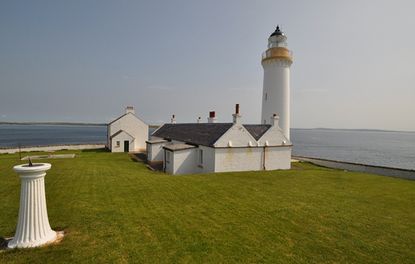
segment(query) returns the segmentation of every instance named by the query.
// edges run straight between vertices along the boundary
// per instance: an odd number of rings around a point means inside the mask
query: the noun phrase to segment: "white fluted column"
[[[44,171],[51,169],[51,164],[45,163],[34,163],[32,167],[27,164],[14,166],[14,171],[20,175],[21,182],[20,205],[18,220],[15,236],[8,244],[8,248],[21,248],[36,247],[55,240],[57,236],[56,232],[51,229],[48,218],[46,203],[44,179],[46,172]]]

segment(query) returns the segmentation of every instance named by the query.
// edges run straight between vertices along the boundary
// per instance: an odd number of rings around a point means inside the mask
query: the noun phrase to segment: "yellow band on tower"
[[[273,47],[275,48],[270,48],[262,54],[262,62],[273,59],[284,59],[289,61],[292,62],[292,56],[291,51],[284,47]]]

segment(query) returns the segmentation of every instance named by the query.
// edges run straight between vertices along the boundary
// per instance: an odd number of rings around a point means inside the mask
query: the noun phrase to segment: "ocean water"
[[[10,125],[0,124],[0,147],[16,147],[20,144],[22,146],[39,146],[63,144],[102,143],[106,143],[106,126],[87,126],[65,125]]]
[[[343,161],[382,166],[415,170],[415,132],[400,132],[378,131],[347,130],[315,129],[291,129],[291,139],[294,145],[293,151],[293,155],[322,158]]]
[[[291,129],[291,138],[294,144],[293,155],[322,158],[366,164],[408,169],[415,169],[415,132],[394,132],[347,130],[307,129]],[[63,144],[106,143],[106,126],[44,125],[0,125],[0,147],[16,147],[20,144],[23,146],[35,146]]]

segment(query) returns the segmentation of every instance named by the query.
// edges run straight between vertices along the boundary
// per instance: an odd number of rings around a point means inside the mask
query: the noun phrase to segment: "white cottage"
[[[271,118],[271,124],[249,125],[242,124],[238,104],[233,118],[233,123],[215,123],[215,113],[211,112],[207,123],[173,124],[165,124],[155,131],[147,143],[147,157],[150,164],[162,163],[164,171],[171,174],[181,174],[215,172],[244,171],[290,169],[292,144],[284,135],[278,124],[278,116],[274,114]]]
[[[130,106],[126,108],[125,114],[124,114],[107,125],[107,147],[113,152],[126,152],[141,151],[145,151],[146,147],[146,141],[148,138],[148,125],[143,121],[135,115],[135,112],[133,107]]]

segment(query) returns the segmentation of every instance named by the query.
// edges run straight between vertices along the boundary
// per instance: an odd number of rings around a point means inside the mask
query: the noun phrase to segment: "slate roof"
[[[164,125],[154,132],[152,136],[160,137],[165,139],[172,140],[176,140],[192,144],[208,146],[211,146],[234,124],[230,123],[187,123],[182,124],[166,124]]]
[[[271,126],[272,125],[268,125],[262,124],[264,125],[243,125],[248,131],[255,139],[255,140],[259,140]]]
[[[153,144],[162,143],[167,142],[166,140],[162,139],[153,139],[146,141],[146,143]]]
[[[186,124],[166,124],[161,127],[152,134],[152,136],[163,138],[169,140],[175,140],[184,142],[190,144],[209,146],[213,146],[214,143],[233,126],[233,123],[188,123]],[[257,140],[272,126],[269,125],[243,125],[252,136]]]

